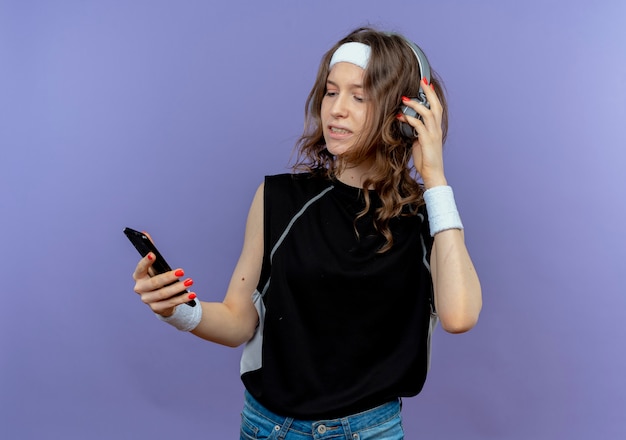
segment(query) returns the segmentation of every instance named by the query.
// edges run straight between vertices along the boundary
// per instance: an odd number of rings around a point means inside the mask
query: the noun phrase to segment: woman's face
[[[364,70],[356,65],[346,62],[339,62],[332,67],[327,78],[326,90],[321,107],[321,119],[323,126],[323,133],[328,151],[335,156],[340,156],[351,148],[365,129],[367,113],[370,105],[364,92],[363,85]]]

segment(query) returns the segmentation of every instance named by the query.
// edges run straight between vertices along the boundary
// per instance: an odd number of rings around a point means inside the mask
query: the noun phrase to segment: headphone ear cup
[[[414,140],[418,138],[418,133],[412,126],[402,121],[400,127],[402,135],[410,140]],[[422,120],[421,116],[413,109],[405,105],[401,105],[401,112],[405,115]],[[411,98],[412,101],[417,102],[429,108],[430,108],[429,104],[424,95],[420,97],[423,99],[417,98]],[[420,96],[424,93],[420,91]]]
[[[401,122],[400,125],[401,134],[409,140],[413,140],[417,138],[418,134],[411,125],[405,122]],[[419,115],[411,108],[407,106],[403,105],[401,109],[402,114],[413,117],[419,117]]]

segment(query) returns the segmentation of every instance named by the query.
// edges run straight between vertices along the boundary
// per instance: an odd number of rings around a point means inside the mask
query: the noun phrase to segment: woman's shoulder
[[[291,204],[298,206],[316,196],[332,185],[330,180],[321,176],[310,173],[286,173],[284,174],[270,175],[265,177],[265,182],[264,187],[266,204],[272,202],[278,203]]]
[[[308,172],[301,173],[287,173],[265,176],[265,186],[288,188],[302,188],[304,189],[309,188],[311,189],[327,187],[332,182],[323,176]]]

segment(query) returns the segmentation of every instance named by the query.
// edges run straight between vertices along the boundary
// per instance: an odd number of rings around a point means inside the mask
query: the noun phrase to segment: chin
[[[344,145],[337,145],[332,142],[328,143],[326,143],[326,148],[328,152],[334,156],[339,157],[349,150],[351,146],[349,144],[348,146]]]

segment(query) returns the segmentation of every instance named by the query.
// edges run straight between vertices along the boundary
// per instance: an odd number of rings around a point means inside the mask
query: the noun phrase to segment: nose
[[[333,101],[331,107],[330,112],[333,117],[337,118],[346,117],[348,113],[348,107],[347,103],[348,95],[339,93]]]

